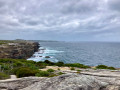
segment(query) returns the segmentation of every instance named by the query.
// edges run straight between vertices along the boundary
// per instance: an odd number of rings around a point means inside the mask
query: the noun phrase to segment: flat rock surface
[[[45,78],[41,77],[26,77],[24,78],[15,79],[13,80],[14,79],[9,80],[11,79],[7,80],[1,80],[0,83],[0,90],[17,90],[22,89],[31,85],[42,80],[43,79]]]
[[[95,70],[89,69],[91,70],[85,70],[81,71],[81,74],[91,75],[95,76],[99,76],[112,77],[120,77],[120,71],[118,70]]]
[[[93,69],[86,70],[84,69],[80,72],[82,73],[76,73],[73,71],[70,72],[66,71],[67,74],[66,74],[59,76],[47,78],[45,77],[33,77],[17,78],[13,75],[12,77],[11,75],[11,80],[4,80],[0,81],[0,90],[120,90],[120,71],[118,70],[113,71],[109,70],[91,70]]]
[[[63,75],[51,78],[47,78],[46,80],[42,80],[30,86],[20,90],[100,90],[100,89],[105,87],[109,84],[105,82],[102,82],[98,80],[93,77],[87,75],[75,74],[65,74],[67,75]]]

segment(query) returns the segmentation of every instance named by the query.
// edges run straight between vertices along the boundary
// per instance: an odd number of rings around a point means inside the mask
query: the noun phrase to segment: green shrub
[[[109,67],[105,65],[99,65],[95,67],[98,69],[108,69],[115,70],[115,68],[113,67]]]
[[[64,63],[60,61],[55,64],[60,67],[60,66],[64,66]]]
[[[99,65],[95,68],[100,69],[107,69],[109,68],[105,65]]]
[[[70,70],[75,70],[75,68],[73,67],[71,67]]]
[[[56,64],[48,60],[45,60],[44,63],[46,63],[48,65],[53,65]]]
[[[15,68],[11,70],[11,73],[16,75],[16,73],[19,69],[20,68]]]
[[[60,68],[57,69],[60,71]]]
[[[38,70],[33,70],[27,67],[22,67],[20,68],[19,68],[15,70],[14,71],[14,72],[18,78],[22,77],[35,76],[36,73],[38,73]]]
[[[10,76],[4,73],[0,72],[0,80],[5,79],[11,78],[10,77]]]
[[[81,70],[76,70],[79,72],[81,72]]]
[[[44,62],[50,64],[48,63],[52,63],[48,60],[45,60]]]
[[[23,66],[23,63],[18,61],[18,62],[15,63],[17,67]]]
[[[30,63],[26,63],[25,66],[31,68],[31,69],[35,69],[36,70],[40,68],[38,67],[34,64]]]
[[[39,72],[35,74],[35,76],[42,77],[47,77],[51,74],[47,71],[39,71]]]
[[[77,72],[76,73],[80,74],[82,70],[77,70]]]
[[[58,76],[56,74],[52,73],[48,76],[51,77]]]
[[[41,69],[46,67],[48,65],[45,63],[40,61],[36,63],[39,68]]]
[[[113,67],[108,67],[108,69],[113,70],[117,70]]]
[[[60,72],[59,71],[58,75],[61,75],[66,73]]]
[[[35,64],[38,63],[32,60],[28,60],[27,63]]]
[[[73,63],[69,64],[65,64],[65,66],[72,67],[85,68],[90,68],[90,67],[82,64],[76,63],[71,64]]]
[[[4,64],[2,65],[1,66],[2,70],[9,70],[9,65],[5,64],[7,65]]]
[[[54,72],[56,70],[50,69],[46,70],[49,72]]]

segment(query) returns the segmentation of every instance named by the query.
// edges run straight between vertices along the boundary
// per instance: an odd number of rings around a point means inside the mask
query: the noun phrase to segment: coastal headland
[[[5,58],[20,59],[26,59],[32,56],[34,53],[35,52],[37,51],[39,47],[39,43],[37,42],[30,41],[24,40],[0,40],[0,58]]]

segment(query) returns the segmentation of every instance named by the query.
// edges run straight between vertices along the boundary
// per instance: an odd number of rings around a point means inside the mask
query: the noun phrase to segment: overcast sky
[[[0,39],[24,39],[51,40],[72,41],[120,41],[120,0],[0,0]]]

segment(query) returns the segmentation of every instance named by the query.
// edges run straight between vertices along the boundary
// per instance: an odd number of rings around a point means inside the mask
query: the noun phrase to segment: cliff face
[[[13,41],[15,42],[0,45],[0,58],[6,58],[21,59],[26,59],[32,56],[34,52],[36,52],[37,51],[39,47],[39,43],[35,42],[25,41]]]

